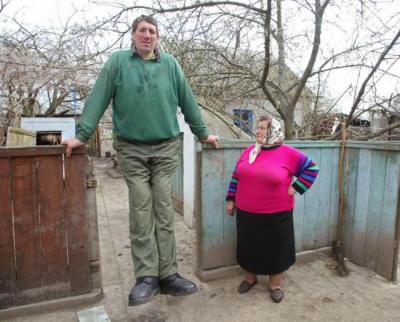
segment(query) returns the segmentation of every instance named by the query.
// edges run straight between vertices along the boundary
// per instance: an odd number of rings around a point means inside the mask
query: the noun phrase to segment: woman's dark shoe
[[[159,289],[159,281],[158,277],[146,276],[142,276],[137,279],[135,285],[132,289],[129,295],[129,306],[133,306],[145,303],[149,301],[158,293]]]
[[[240,283],[240,284],[238,288],[238,292],[242,294],[248,292],[256,283],[257,285],[257,280],[253,283],[249,283],[248,281],[244,280]]]
[[[175,296],[182,296],[192,294],[198,291],[197,287],[194,283],[189,280],[182,277],[177,273],[169,276],[165,278],[160,280],[160,290],[162,294],[169,294]]]
[[[284,296],[284,293],[282,289],[278,288],[275,288],[277,289],[270,290],[270,294],[271,298],[275,303],[279,303],[283,300]]]

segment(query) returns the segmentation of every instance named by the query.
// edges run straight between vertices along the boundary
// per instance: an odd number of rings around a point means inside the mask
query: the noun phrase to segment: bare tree
[[[78,25],[72,22],[72,15],[62,28],[57,30],[48,28],[40,29],[32,29],[14,18],[9,20],[14,24],[12,28],[0,35],[0,145],[4,140],[4,136],[8,126],[18,126],[21,115],[31,116],[40,115],[47,116],[73,112],[87,96],[102,62],[102,55],[109,50],[110,44],[106,42],[102,43],[96,40],[96,29],[87,25]],[[111,48],[115,45],[112,41]]]
[[[0,13],[3,11],[10,2],[11,1],[8,1],[0,0]]]
[[[325,126],[328,134],[332,114],[350,92],[354,95],[353,102],[348,107],[349,115],[345,121],[347,127],[357,118],[382,105],[387,98],[379,89],[382,81],[390,77],[398,82],[400,72],[393,70],[399,59],[398,30],[400,12],[395,12],[384,19],[379,16],[379,3],[372,0],[352,1],[316,0],[312,2],[305,0],[288,1],[282,0],[218,1],[178,1],[153,1],[148,5],[141,5],[135,1],[128,4],[100,1],[96,4],[112,7],[112,14],[90,25],[85,22],[81,24],[69,19],[61,30],[32,30],[16,21],[17,31],[0,36],[0,45],[5,57],[0,63],[2,77],[0,93],[8,99],[7,108],[14,113],[41,113],[47,116],[58,112],[60,105],[67,109],[73,101],[84,99],[103,56],[109,50],[130,45],[130,25],[132,17],[140,12],[157,16],[162,28],[162,46],[176,56],[184,68],[197,95],[204,105],[223,112],[229,104],[250,101],[264,109],[271,111],[285,123],[286,138],[294,138],[296,132],[322,139],[318,129]],[[329,83],[335,73],[342,70],[351,70],[359,77],[340,80],[344,86],[343,91],[335,96],[329,94]],[[295,122],[295,114],[300,108],[308,114],[300,128]],[[335,33],[327,32],[328,28],[349,36],[335,43],[329,38]],[[351,29],[345,29],[340,19],[348,13],[354,23]],[[394,86],[391,93],[399,93]]]
[[[362,86],[349,82],[343,93],[353,92],[355,98],[346,121],[346,127],[350,124],[355,116],[366,110],[365,106],[372,96],[369,89],[378,78],[391,73],[388,67],[395,58],[397,49],[395,36],[392,43],[388,39],[396,26],[399,19],[395,12],[385,20],[379,17],[378,5],[375,1],[365,0],[357,2],[345,1],[337,4],[332,0],[316,0],[312,2],[305,0],[292,1],[272,0],[257,0],[245,2],[233,1],[172,1],[166,2],[154,1],[149,5],[134,5],[113,4],[113,8],[121,8],[116,14],[103,23],[102,27],[107,26],[107,22],[117,25],[124,14],[137,12],[139,10],[158,16],[163,25],[168,47],[179,58],[199,96],[204,97],[212,103],[223,108],[226,102],[235,98],[265,100],[285,123],[285,131],[288,138],[294,138],[296,125],[294,120],[295,110],[301,105],[307,105],[308,112],[315,113],[311,123],[315,124],[317,115],[322,115],[322,107],[328,111],[341,102],[336,98],[332,98],[332,105],[322,98],[327,96],[327,83],[332,73],[341,69],[358,70],[361,79],[367,73],[371,74]],[[339,45],[334,43],[327,47],[328,28],[345,31],[350,36]],[[354,25],[351,30],[346,30],[337,19],[349,12],[353,15]],[[380,55],[382,64],[375,67],[371,62]],[[96,1],[100,4],[109,5],[108,1]],[[373,13],[377,21],[370,24]]]

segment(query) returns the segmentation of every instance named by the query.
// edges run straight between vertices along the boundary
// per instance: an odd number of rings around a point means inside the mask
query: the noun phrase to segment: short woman
[[[296,192],[302,194],[310,188],[318,174],[318,166],[307,156],[293,147],[283,144],[284,137],[279,121],[269,116],[263,116],[259,118],[256,136],[256,143],[247,148],[241,155],[234,170],[226,198],[228,215],[233,215],[236,209],[237,239],[237,262],[245,271],[243,280],[238,289],[239,293],[247,293],[257,282],[257,275],[269,275],[269,283],[268,287],[272,300],[277,303],[281,302],[284,296],[282,286],[283,274],[295,261],[295,249],[293,219],[294,196]],[[297,178],[293,183],[293,177]]]

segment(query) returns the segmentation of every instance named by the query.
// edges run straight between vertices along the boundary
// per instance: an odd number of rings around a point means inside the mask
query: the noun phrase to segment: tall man
[[[195,293],[197,289],[195,284],[179,275],[176,258],[176,248],[173,225],[174,214],[171,197],[171,181],[177,166],[180,144],[178,139],[179,129],[176,113],[179,105],[191,130],[201,142],[218,147],[216,136],[209,134],[203,121],[195,97],[181,68],[173,56],[158,50],[159,32],[156,20],[150,16],[141,16],[134,20],[132,27],[132,49],[117,51],[108,60],[98,76],[94,87],[85,104],[82,116],[78,124],[75,138],[63,142],[66,146],[66,153],[69,157],[73,149],[82,145],[88,140],[111,101],[113,105],[114,147],[117,152],[119,163],[129,190],[129,210],[131,246],[136,282],[129,295],[129,305],[136,305],[147,302],[158,292],[177,296]]]

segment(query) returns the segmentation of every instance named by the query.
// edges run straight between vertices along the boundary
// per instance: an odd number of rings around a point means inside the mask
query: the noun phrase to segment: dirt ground
[[[112,160],[103,158],[95,161],[97,182],[97,205],[104,298],[98,303],[88,306],[75,307],[63,310],[4,320],[10,322],[78,321],[76,311],[100,305],[104,307],[111,321],[116,322],[209,322],[308,321],[400,321],[400,285],[386,280],[368,270],[347,262],[351,271],[348,277],[342,278],[336,274],[334,261],[329,257],[319,256],[306,263],[297,263],[285,275],[285,298],[279,305],[272,302],[267,291],[267,279],[259,276],[259,283],[247,294],[238,294],[236,289],[241,280],[241,275],[209,282],[200,281],[195,274],[195,231],[186,226],[181,215],[176,214],[177,255],[181,274],[195,281],[201,290],[196,294],[184,297],[176,297],[158,294],[151,302],[130,308],[127,304],[127,297],[135,279],[131,260],[128,233],[127,189],[122,178],[109,175],[112,164]]]
[[[339,277],[335,270],[335,262],[329,257],[317,257],[307,263],[296,264],[285,275],[285,298],[281,304],[275,304],[270,300],[265,277],[260,277],[259,282],[249,293],[242,295],[237,293],[237,287],[241,280],[241,275],[209,282],[201,282],[195,274],[195,231],[186,226],[181,215],[177,214],[175,227],[177,243],[177,254],[181,274],[197,282],[200,290],[197,294],[180,298],[158,294],[152,302],[136,307],[126,307],[126,299],[133,282],[132,266],[127,245],[126,207],[127,199],[122,191],[125,187],[122,179],[112,179],[99,170],[97,176],[101,184],[101,193],[104,197],[105,207],[115,248],[127,251],[115,252],[122,255],[117,259],[124,282],[122,296],[126,313],[126,321],[123,317],[120,321],[151,322],[207,322],[284,321],[400,321],[400,309],[398,305],[400,293],[400,286],[387,281],[368,270],[347,262],[351,272],[347,278]],[[104,284],[107,292],[107,273],[103,272]],[[122,202],[109,201],[114,196]],[[124,229],[118,229],[118,225],[123,225]],[[108,267],[103,267],[105,272]],[[100,169],[100,163],[96,169]]]

